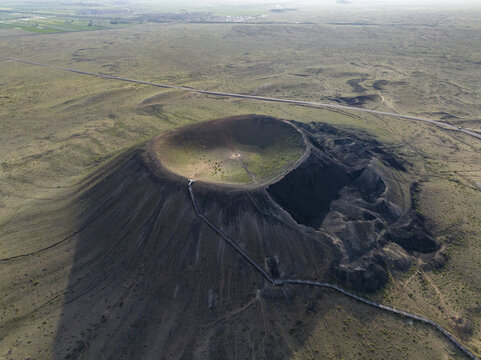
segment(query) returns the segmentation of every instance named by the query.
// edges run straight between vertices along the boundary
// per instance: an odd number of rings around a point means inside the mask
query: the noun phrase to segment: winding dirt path
[[[273,279],[256,263],[231,239],[215,225],[203,215],[199,212],[192,187],[192,184],[196,181],[193,179],[188,179],[188,188],[194,209],[197,216],[218,234],[237,252],[248,262],[251,267],[258,272],[270,283],[277,286],[282,286],[286,284],[304,286],[313,286],[331,289],[365,304],[395,314],[432,326],[442,334],[453,344],[470,358],[476,360],[480,360],[472,353],[454,336],[434,321],[425,317],[411,313],[371,301],[346,290],[336,285],[325,282],[297,279],[285,279],[281,278]]]

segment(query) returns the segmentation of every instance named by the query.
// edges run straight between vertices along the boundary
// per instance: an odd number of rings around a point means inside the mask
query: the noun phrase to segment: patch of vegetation
[[[205,181],[240,184],[262,184],[285,171],[299,160],[305,151],[305,147],[302,136],[295,127],[280,120],[258,116],[244,116],[217,120],[179,129],[175,132],[159,139],[156,146],[156,151],[161,162],[169,169],[186,177]]]

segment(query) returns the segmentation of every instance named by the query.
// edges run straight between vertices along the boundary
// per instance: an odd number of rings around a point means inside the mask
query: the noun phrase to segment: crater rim
[[[279,181],[286,175],[295,169],[309,157],[310,147],[304,132],[291,121],[271,116],[254,114],[247,114],[214,119],[193,124],[189,124],[156,136],[148,142],[147,149],[149,157],[157,167],[186,182],[190,179],[209,187],[219,187],[233,189],[253,189],[264,188]],[[292,150],[294,154],[290,153],[291,159],[283,162],[269,174],[243,182],[227,181],[220,181],[216,177],[197,176],[191,172],[179,170],[165,155],[173,138],[174,142],[187,133],[187,138],[194,132],[217,132],[227,129],[229,136],[238,136],[234,133],[236,126],[240,126],[249,133],[249,127],[254,123],[261,123],[260,129],[265,132],[269,127],[278,128],[283,135],[293,136],[291,140],[296,143],[293,149],[288,148],[287,151]],[[256,154],[255,148],[252,152],[239,150],[234,146],[234,148],[225,149],[226,144],[220,140],[220,145],[214,144],[212,148],[220,149],[220,153],[227,154],[230,160],[243,162],[246,157]],[[259,148],[258,144],[243,144],[249,147]],[[263,134],[256,133],[257,139],[263,141]],[[283,142],[276,139],[275,146],[279,147]],[[246,173],[250,171],[248,166],[241,165]],[[287,154],[283,152],[274,156],[281,158]],[[174,149],[170,155],[177,155],[178,149]],[[217,158],[216,161],[210,161],[209,165],[220,162]],[[270,159],[265,157],[264,163],[268,164]],[[265,135],[272,140],[272,134]],[[272,144],[266,146],[268,152]],[[234,124],[234,128],[229,127]]]

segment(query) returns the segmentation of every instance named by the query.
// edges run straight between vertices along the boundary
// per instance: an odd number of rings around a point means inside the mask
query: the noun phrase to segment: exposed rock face
[[[354,184],[364,200],[370,203],[374,202],[385,192],[386,186],[383,180],[379,174],[370,166],[368,166],[363,170],[361,174],[356,180]]]
[[[406,224],[401,224],[397,226],[391,226],[387,235],[387,239],[392,241],[398,244],[405,249],[411,251],[415,251],[423,253],[429,253],[439,249],[439,244],[430,236],[426,232],[420,218],[411,212],[412,217],[408,220]]]
[[[399,196],[389,187],[383,177],[393,178],[393,173],[405,170],[404,165],[394,155],[384,153],[376,142],[357,138],[325,125],[318,126],[314,124],[310,127],[299,124],[307,134],[312,148],[310,156],[307,160],[277,183],[270,185],[267,190],[278,203],[299,223],[330,234],[341,255],[332,265],[333,274],[348,287],[365,291],[374,291],[387,282],[387,269],[406,270],[414,262],[413,252],[430,253],[436,251],[439,247],[437,243],[425,230],[422,218],[414,211],[410,209],[409,201],[392,201]],[[400,184],[406,188],[410,184]]]
[[[344,167],[328,155],[315,148],[311,150],[309,158],[280,181],[268,187],[268,191],[279,204],[290,213],[293,218],[299,223],[317,229],[321,225],[324,218],[329,211],[332,201],[339,197],[340,192],[351,180],[352,175],[345,171]]]

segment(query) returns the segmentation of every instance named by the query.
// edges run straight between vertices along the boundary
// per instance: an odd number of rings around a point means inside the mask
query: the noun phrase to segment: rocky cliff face
[[[396,186],[408,188],[410,184],[393,184],[390,188],[383,177],[391,179],[396,177],[392,174],[405,171],[404,165],[394,155],[383,152],[375,141],[361,139],[328,126],[306,126],[298,124],[308,136],[311,152],[308,159],[278,182],[269,186],[267,190],[272,196],[298,223],[312,228],[319,232],[328,233],[340,255],[332,264],[332,272],[336,278],[350,288],[366,291],[376,290],[387,282],[387,269],[405,270],[413,264],[416,252],[427,253],[435,251],[440,247],[424,228],[422,218],[409,207],[409,201],[396,201]]]

